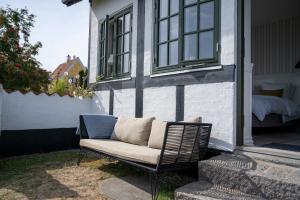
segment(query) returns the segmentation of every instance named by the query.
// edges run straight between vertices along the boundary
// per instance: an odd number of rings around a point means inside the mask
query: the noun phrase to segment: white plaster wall
[[[110,91],[106,90],[108,91],[99,91],[95,92],[95,94],[91,103],[91,113],[100,114],[109,114],[109,105]]]
[[[121,90],[114,90],[114,99],[113,114],[118,117],[120,116],[131,117],[135,117],[135,89],[123,89]]]
[[[176,87],[158,87],[156,88],[145,88],[144,91],[144,99],[143,116],[146,117],[150,117],[154,116],[158,119],[166,121],[175,121],[176,115]]]
[[[237,45],[236,41],[237,31],[236,33],[237,27],[237,0],[222,0],[220,1],[221,9],[221,15],[220,13],[221,23],[220,27],[221,29],[221,34],[220,38],[221,46],[221,50],[220,63],[223,65],[229,65],[236,64]]]
[[[79,115],[83,113],[89,113],[90,109],[91,99],[87,98],[87,99],[80,100],[79,98],[72,98],[67,96],[61,97],[57,95],[49,96],[44,94],[36,95],[32,93],[22,94],[20,92],[8,93],[4,92],[3,98],[2,123],[2,130],[16,130],[39,129],[66,128],[78,127]]]
[[[251,61],[251,7],[251,0],[245,0],[244,4],[245,14],[244,24],[245,42],[245,47],[244,68],[244,116],[245,120],[244,127],[244,144],[247,145],[253,145],[252,132],[252,80],[253,64]]]
[[[94,0],[92,5],[91,24],[91,33],[90,37],[91,41],[90,50],[90,74],[89,79],[90,83],[95,83],[98,69],[98,60],[99,48],[98,44],[99,44],[98,38],[99,34],[99,22],[105,19],[106,15],[111,15],[121,10],[121,9],[131,5],[133,6],[132,32],[132,42],[131,71],[131,76],[135,78],[136,70],[136,58],[137,36],[137,20],[138,0]]]
[[[153,10],[153,0],[146,0],[145,3],[145,27],[145,33],[144,38],[145,36],[144,45],[144,75],[146,76],[151,74],[151,70],[153,55],[153,32],[154,28],[153,17],[154,17]]]
[[[204,122],[213,124],[210,142],[210,146],[215,148],[232,151],[235,147],[235,125],[234,127],[235,122],[234,99],[235,83],[229,82],[225,82],[223,83],[214,83],[208,84],[190,85],[185,87],[185,119],[197,116],[202,116]]]
[[[90,18],[91,22],[90,33],[90,52],[89,59],[90,63],[89,70],[89,83],[93,83],[96,82],[96,78],[98,73],[98,47],[99,43],[98,40],[98,25],[99,23],[97,18],[94,12],[91,10]]]

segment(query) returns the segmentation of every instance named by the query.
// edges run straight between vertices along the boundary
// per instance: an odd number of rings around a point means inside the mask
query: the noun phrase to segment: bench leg
[[[160,179],[159,174],[153,173],[149,173],[150,180],[150,184],[151,190],[152,200],[157,200],[158,198],[160,187]]]
[[[77,166],[79,166],[81,161],[85,155],[85,154],[81,148],[80,149],[80,150],[77,162]]]

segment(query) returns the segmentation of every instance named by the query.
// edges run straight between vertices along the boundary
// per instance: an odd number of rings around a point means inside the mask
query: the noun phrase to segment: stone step
[[[262,160],[267,162],[271,162],[290,166],[300,167],[300,154],[299,152],[295,152],[283,150],[274,149],[262,147],[249,146],[245,147],[238,147],[234,152],[235,154],[247,156],[257,160]]]
[[[242,200],[264,200],[265,198],[261,196],[258,196],[246,194],[234,189],[229,189],[222,186],[216,185],[204,180],[200,180],[197,182],[191,183],[182,187],[177,189],[175,192],[175,199],[178,200]]]
[[[300,199],[300,169],[297,167],[279,164],[253,159],[244,155],[228,154],[223,154],[207,160],[199,162],[199,176],[210,182],[214,185],[239,191],[246,194],[264,197],[268,199],[280,199],[289,200]]]

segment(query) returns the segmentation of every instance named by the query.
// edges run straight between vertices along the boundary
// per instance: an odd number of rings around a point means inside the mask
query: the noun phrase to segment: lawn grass
[[[15,157],[0,160],[0,200],[5,199],[34,199],[40,197],[36,195],[40,195],[44,198],[50,198],[62,196],[63,198],[79,199],[83,197],[90,198],[91,192],[95,193],[93,199],[106,199],[105,197],[101,197],[101,194],[97,194],[98,188],[97,182],[112,177],[135,176],[147,176],[145,172],[136,169],[123,163],[102,158],[100,158],[94,155],[89,155],[83,159],[79,169],[76,164],[79,152],[75,150],[64,151]],[[191,181],[191,178],[179,176],[175,174],[165,174],[166,179],[161,187],[161,191],[159,196],[159,200],[165,200],[174,199],[174,190],[179,187]],[[37,194],[35,190],[41,189],[44,184],[48,191],[51,187],[57,193],[56,195],[48,193],[44,194]],[[83,175],[88,177],[83,178],[90,180],[84,184],[80,179]]]

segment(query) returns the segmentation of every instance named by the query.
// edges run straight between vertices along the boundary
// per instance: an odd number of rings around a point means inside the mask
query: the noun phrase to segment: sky
[[[8,5],[12,8],[27,8],[31,14],[36,15],[34,27],[31,32],[30,42],[34,43],[38,41],[42,42],[43,46],[40,50],[36,60],[41,62],[43,68],[49,71],[53,71],[59,64],[65,62],[68,54],[72,56],[75,55],[79,57],[85,66],[87,66],[88,50],[89,15],[89,4],[88,0],[84,0],[70,7],[66,7],[60,0],[0,0],[0,7],[5,7]]]

